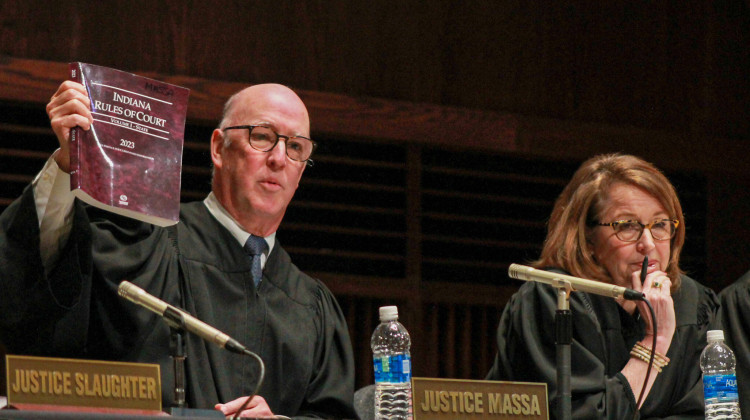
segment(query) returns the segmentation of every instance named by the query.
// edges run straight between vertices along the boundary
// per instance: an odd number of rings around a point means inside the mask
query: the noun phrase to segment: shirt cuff
[[[70,175],[59,168],[54,159],[50,157],[42,170],[35,178],[32,183],[40,229],[40,251],[44,267],[47,272],[57,259],[61,250],[67,242],[72,226],[72,219],[75,196],[70,190]]]

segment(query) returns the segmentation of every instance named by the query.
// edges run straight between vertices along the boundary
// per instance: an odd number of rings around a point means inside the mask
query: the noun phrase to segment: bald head
[[[288,121],[296,121],[297,125],[304,126],[304,132],[294,133],[283,133],[290,135],[302,135],[309,138],[309,115],[303,102],[293,90],[283,85],[270,83],[250,86],[232,95],[225,104],[220,128],[240,124],[247,124],[242,119],[244,114],[249,110],[261,110],[272,109],[277,111]],[[264,121],[270,123],[275,121]]]

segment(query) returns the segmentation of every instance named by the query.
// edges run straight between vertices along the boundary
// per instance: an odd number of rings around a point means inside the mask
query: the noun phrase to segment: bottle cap
[[[379,308],[379,317],[381,322],[385,321],[389,321],[398,319],[398,311],[397,306],[384,306]]]
[[[708,331],[707,332],[707,341],[711,341],[724,340],[724,335],[723,330],[710,330]]]

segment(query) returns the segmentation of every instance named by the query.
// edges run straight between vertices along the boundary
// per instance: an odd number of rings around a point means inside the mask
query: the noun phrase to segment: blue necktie
[[[257,288],[262,278],[261,257],[261,254],[267,250],[268,246],[264,238],[251,235],[247,240],[244,246],[244,249],[248,255],[252,256],[252,267],[251,271],[255,285]]]

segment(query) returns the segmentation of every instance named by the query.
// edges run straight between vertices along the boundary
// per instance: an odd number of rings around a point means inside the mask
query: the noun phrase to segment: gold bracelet
[[[631,355],[639,359],[648,364],[649,363],[650,355],[649,355],[645,353],[640,350],[634,349],[632,349],[630,353]],[[657,371],[661,372],[661,370],[663,366],[661,362],[656,360],[656,358],[654,358],[653,366]]]
[[[649,357],[631,350],[631,356],[633,356],[641,360],[647,364],[649,363]],[[656,371],[660,373],[662,370],[662,368],[655,360],[652,366]]]
[[[651,357],[652,351],[650,348],[644,346],[637,342],[634,346],[632,351],[635,351],[646,357],[647,359]],[[662,367],[666,366],[670,362],[669,358],[661,354],[657,351],[653,352],[654,356],[654,364],[658,363]]]
[[[630,352],[634,352],[637,354],[644,357],[647,362],[649,360],[651,356],[651,352],[649,352],[643,349],[639,349],[635,348]],[[664,360],[663,358],[658,356],[654,353],[654,364],[660,367],[664,367],[669,363],[668,360]]]
[[[643,346],[639,343],[636,343],[630,352],[630,355],[635,357],[639,359],[648,364],[652,353],[652,350],[647,347]],[[657,372],[661,372],[664,367],[668,365],[669,361],[669,358],[661,354],[657,351],[654,351],[653,354],[654,355],[653,366],[657,371]]]
[[[670,359],[664,355],[663,355],[657,351],[653,351],[655,361],[657,360],[663,365],[661,366],[666,366],[670,361]],[[650,356],[653,350],[649,348],[642,345],[638,342],[637,341],[634,347],[643,350],[646,354]]]
[[[635,354],[641,357],[642,357],[648,362],[651,356],[651,353],[642,348],[639,348],[635,347],[631,350],[631,354]],[[665,366],[666,362],[654,354],[654,364],[660,366]]]
[[[631,356],[633,356],[640,360],[641,360],[647,364],[649,363],[649,359],[642,355],[634,353],[636,352],[631,351]],[[656,361],[652,366],[658,373],[662,373],[662,368],[656,364]]]

